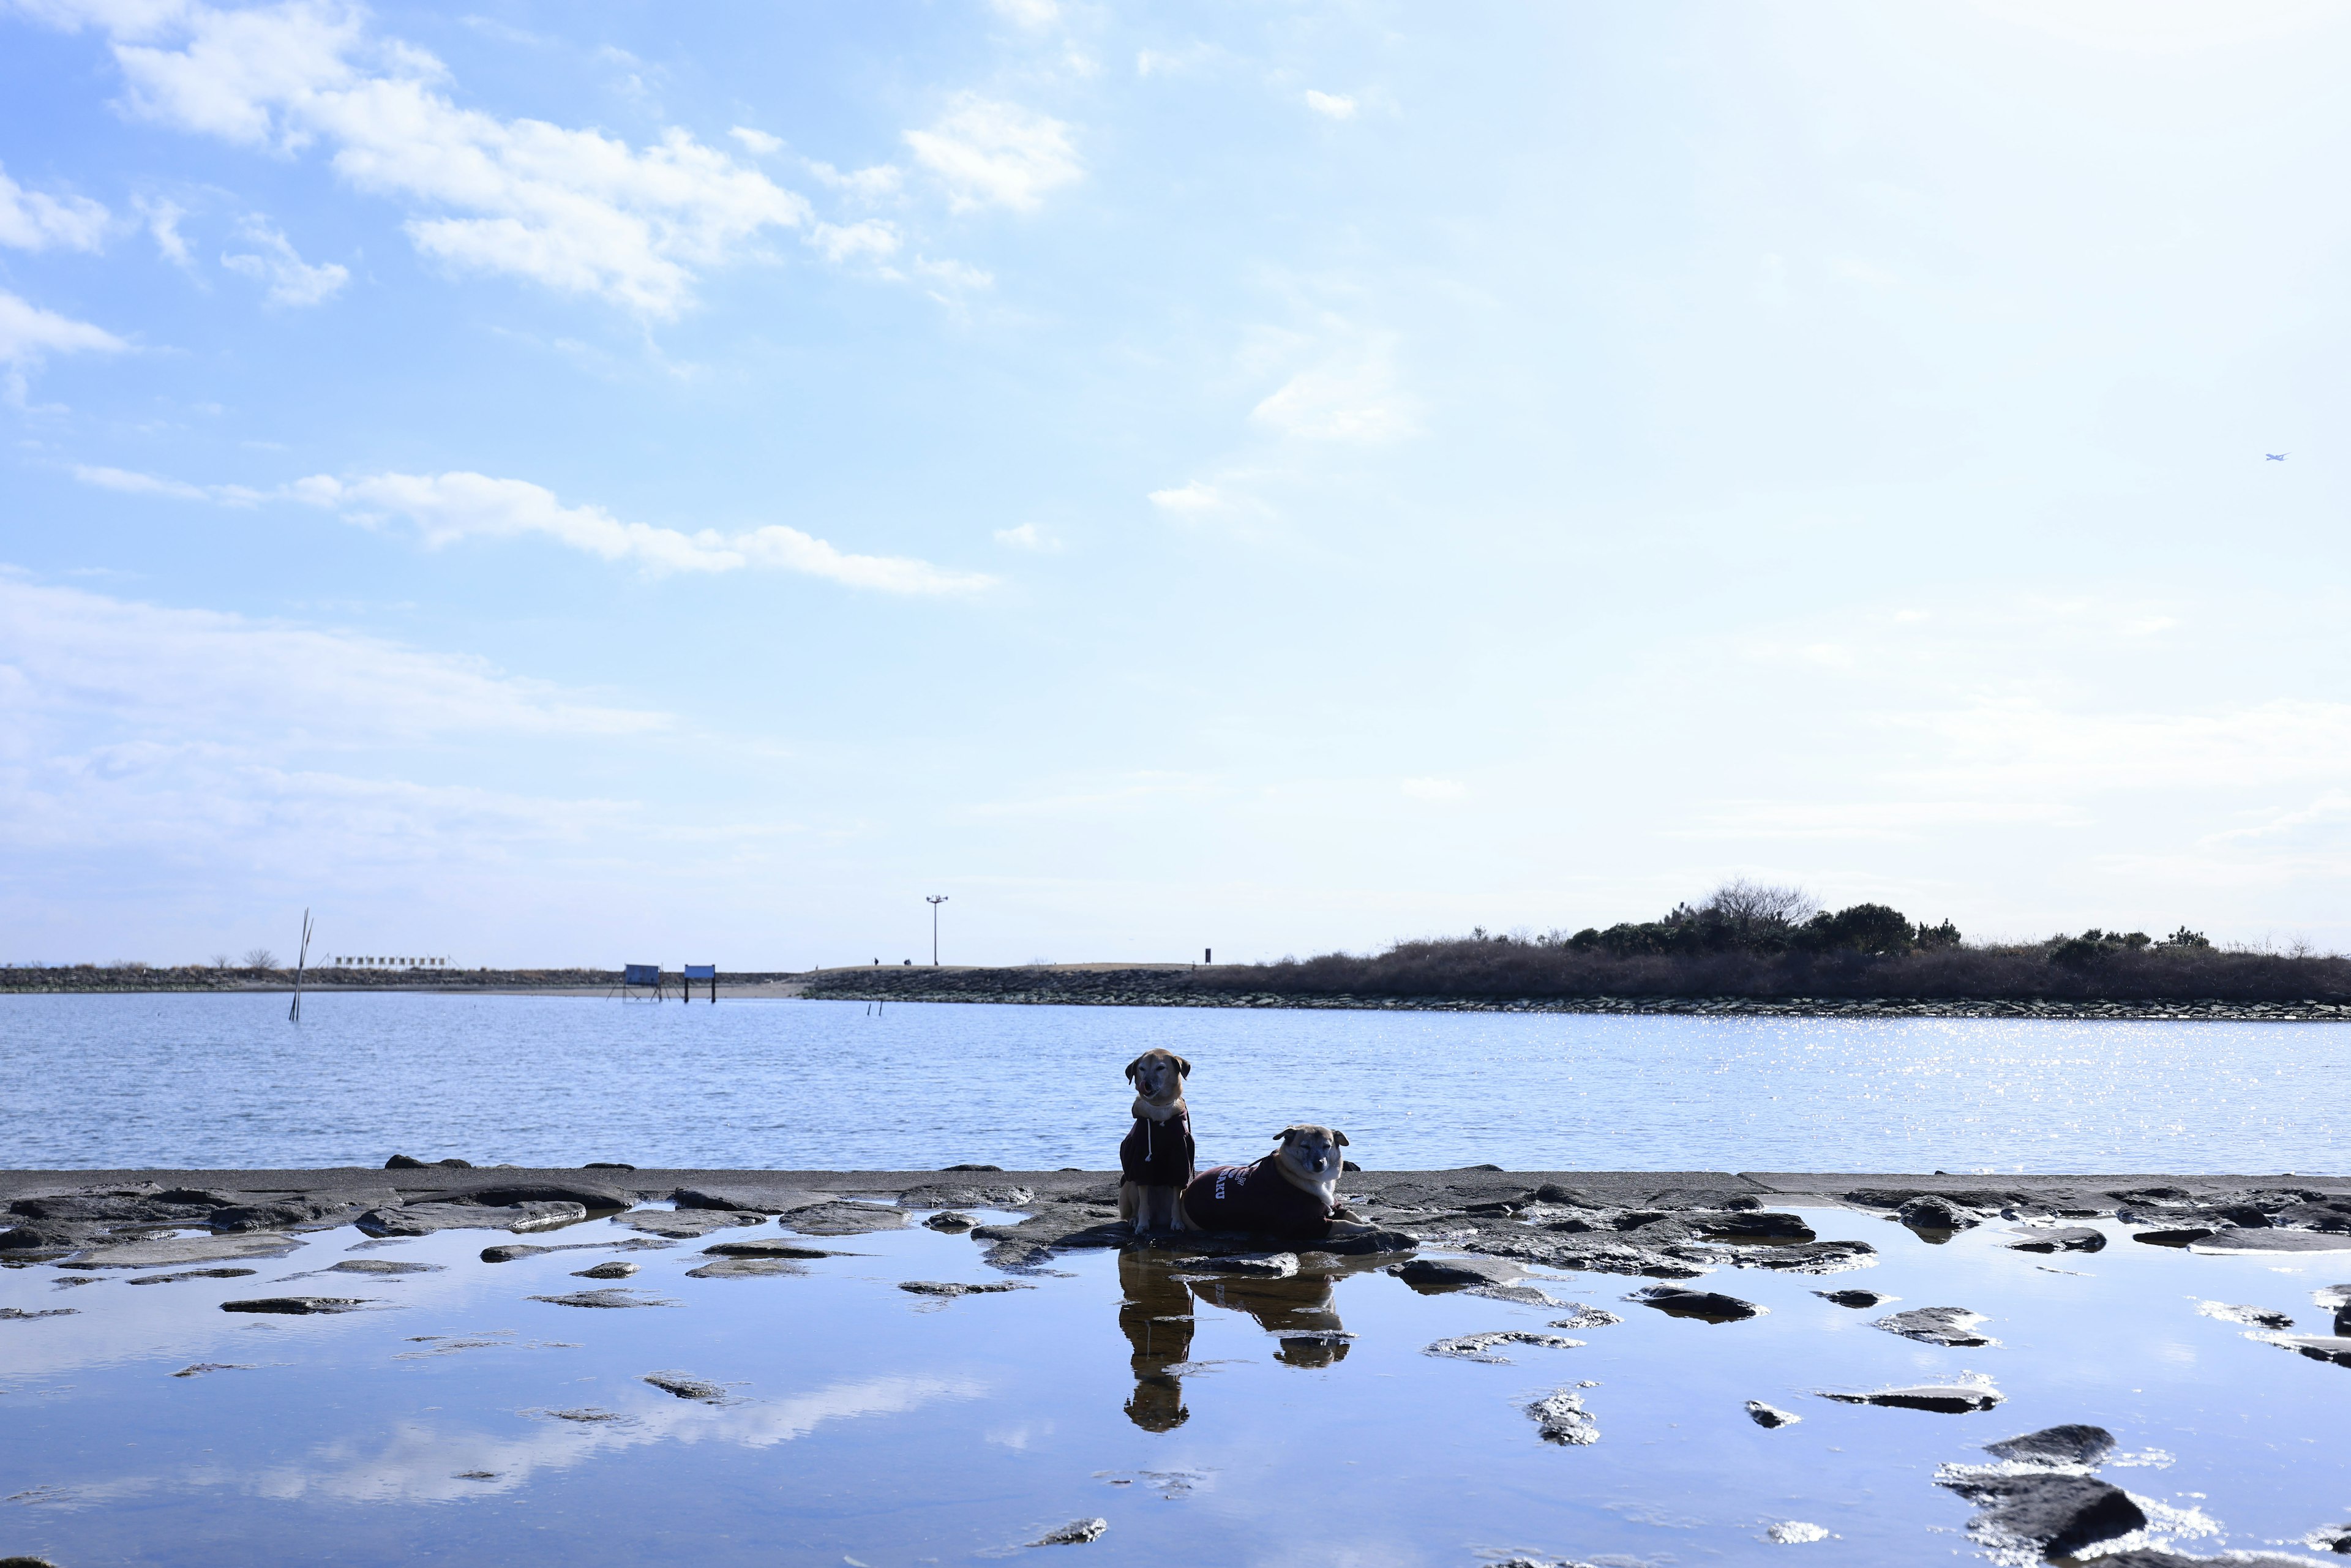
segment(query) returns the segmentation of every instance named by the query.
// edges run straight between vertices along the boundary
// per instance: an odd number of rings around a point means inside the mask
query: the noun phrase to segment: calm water
[[[382,1247],[339,1229],[246,1278],[131,1285],[120,1270],[80,1276],[45,1264],[0,1270],[0,1305],[77,1315],[0,1322],[0,1549],[77,1565],[409,1564],[909,1564],[998,1561],[1073,1519],[1109,1522],[1081,1562],[1475,1568],[1514,1553],[1598,1563],[1984,1562],[1962,1532],[1970,1507],[1932,1482],[1940,1463],[1984,1463],[1980,1444],[2065,1421],[2105,1425],[2126,1450],[2101,1473],[2143,1500],[2158,1539],[2196,1555],[2296,1542],[2351,1504],[2339,1439],[2351,1372],[2261,1343],[2198,1303],[2249,1303],[2291,1313],[2304,1334],[2330,1330],[2312,1291],[2351,1272],[2351,1258],[2201,1258],[2115,1239],[2104,1253],[2044,1260],[2006,1249],[1998,1222],[1937,1248],[1879,1218],[1829,1210],[1806,1216],[1824,1237],[1862,1237],[1885,1251],[1878,1267],[1822,1279],[1721,1269],[1705,1285],[1763,1304],[1769,1315],[1721,1325],[1669,1317],[1623,1300],[1642,1281],[1580,1274],[1544,1281],[1556,1299],[1608,1307],[1626,1322],[1565,1331],[1577,1348],[1505,1347],[1510,1365],[1430,1357],[1432,1341],[1496,1329],[1548,1333],[1562,1311],[1459,1294],[1423,1296],[1380,1271],[1269,1283],[1188,1281],[1137,1255],[1076,1254],[1028,1291],[934,1304],[893,1288],[901,1280],[988,1281],[973,1241],[917,1228],[816,1244],[840,1249],[799,1277],[689,1280],[704,1242],[623,1254],[666,1307],[590,1312],[528,1299],[590,1287],[570,1273],[612,1254],[588,1249],[490,1266],[476,1256],[496,1232],[452,1232]],[[1852,1286],[1984,1312],[1995,1346],[1946,1350],[1893,1336],[1811,1291]],[[1949,1415],[1833,1404],[1819,1393],[1908,1385],[1983,1376],[2007,1398],[1990,1413]],[[231,1315],[221,1301],[290,1291],[371,1298],[376,1309],[324,1319]],[[1524,1406],[1575,1385],[1599,1438],[1576,1448],[1541,1442]],[[441,1267],[399,1279],[314,1274],[351,1253]],[[641,1380],[671,1370],[725,1386],[723,1404],[674,1398]],[[530,1239],[542,1243],[635,1239],[601,1219]],[[1749,1398],[1800,1413],[1801,1425],[1765,1431],[1745,1415]],[[1769,1543],[1766,1531],[1798,1521],[1829,1533],[1800,1548]],[[1305,1328],[1351,1334],[1343,1354],[1298,1344]]]
[[[649,1167],[929,1168],[971,1160],[1016,1168],[1108,1167],[1128,1121],[1122,1066],[1144,1048],[1167,1046],[1195,1063],[1191,1097],[1205,1160],[1253,1158],[1286,1123],[1319,1119],[1349,1132],[1353,1155],[1371,1168],[1444,1167],[1489,1161],[1508,1167],[1829,1171],[2341,1172],[2351,1085],[2351,1025],[1695,1019],[956,1005],[760,1002],[666,1006],[573,998],[323,994],[306,998],[304,1023],[288,1025],[282,996],[0,997],[0,1164],[18,1168],[377,1166],[392,1152],[539,1166],[617,1159]]]

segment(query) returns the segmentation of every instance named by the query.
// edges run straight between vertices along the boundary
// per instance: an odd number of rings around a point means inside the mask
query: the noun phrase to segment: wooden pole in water
[[[303,917],[293,994],[289,1014],[289,1021],[298,1022],[301,997],[301,984],[307,958],[307,950],[311,939],[313,926],[311,912],[306,907]]]

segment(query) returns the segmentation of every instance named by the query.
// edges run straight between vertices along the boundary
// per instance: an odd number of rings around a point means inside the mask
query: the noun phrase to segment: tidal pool
[[[2066,1422],[2106,1427],[2121,1448],[2097,1473],[2141,1500],[2154,1542],[2201,1558],[2236,1548],[2324,1560],[2304,1538],[2351,1518],[2351,1479],[2340,1450],[2351,1369],[2294,1353],[2205,1304],[2283,1313],[2295,1333],[2331,1335],[2335,1317],[2313,1294],[2351,1276],[2351,1252],[2232,1258],[2138,1244],[2110,1220],[2104,1251],[2032,1255],[1998,1221],[1938,1244],[1858,1210],[1804,1209],[1821,1237],[1872,1242],[1878,1266],[1823,1277],[1724,1268],[1686,1284],[1765,1308],[1744,1322],[1671,1315],[1628,1298],[1650,1280],[1537,1270],[1533,1281],[1562,1305],[1416,1290],[1375,1264],[1273,1281],[1219,1276],[1165,1253],[1073,1252],[1029,1277],[989,1270],[971,1239],[919,1228],[803,1241],[833,1253],[764,1277],[690,1278],[710,1244],[785,1237],[774,1221],[660,1248],[604,1218],[521,1239],[477,1229],[375,1242],[349,1228],[308,1234],[289,1257],[236,1261],[248,1276],[25,1265],[0,1271],[0,1548],[61,1565],[215,1563],[917,1564],[1018,1558],[1065,1526],[1091,1542],[1033,1548],[1043,1563],[1377,1564],[1985,1562],[1966,1500],[1935,1482],[1939,1465],[1989,1463],[1981,1444]],[[1956,1415],[1839,1403],[1823,1395],[1970,1381],[2002,1396],[1989,1412]],[[1891,1311],[1964,1307],[1995,1344],[1944,1349],[1871,1326]],[[225,1312],[222,1302],[293,1294],[363,1299],[362,1310],[315,1317]],[[1545,1440],[1529,1406],[1571,1392],[1597,1437],[1575,1447]],[[1489,1362],[1426,1353],[1438,1341],[1509,1330],[1582,1343],[1493,1343]],[[611,1311],[532,1300],[603,1288],[667,1303]],[[487,1264],[483,1248],[511,1240],[586,1247]],[[1031,1287],[952,1298],[900,1290],[910,1281]],[[1898,1300],[1854,1311],[1816,1293],[1856,1288]],[[1773,1430],[1750,1417],[1750,1400],[1802,1416]],[[641,1266],[625,1279],[575,1276],[608,1260]],[[429,1264],[408,1272],[333,1270],[344,1262]],[[1565,1328],[1587,1306],[1624,1321]]]

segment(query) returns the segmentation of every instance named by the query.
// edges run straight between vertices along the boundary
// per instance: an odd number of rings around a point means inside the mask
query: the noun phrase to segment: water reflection
[[[1181,1375],[1190,1358],[1196,1326],[1194,1302],[1243,1314],[1279,1341],[1274,1360],[1299,1368],[1326,1368],[1346,1358],[1352,1340],[1336,1308],[1335,1282],[1377,1264],[1370,1261],[1320,1259],[1287,1278],[1251,1277],[1217,1272],[1215,1260],[1135,1248],[1121,1254],[1119,1322],[1130,1347],[1130,1366],[1137,1382],[1123,1408],[1134,1424],[1155,1433],[1173,1430],[1189,1418]]]
[[[1123,1409],[1134,1425],[1153,1432],[1170,1432],[1189,1418],[1180,1377],[1175,1370],[1189,1360],[1195,1328],[1191,1292],[1170,1270],[1165,1255],[1136,1249],[1122,1252],[1118,1262],[1122,1296],[1118,1321],[1130,1346],[1130,1365],[1137,1382]]]

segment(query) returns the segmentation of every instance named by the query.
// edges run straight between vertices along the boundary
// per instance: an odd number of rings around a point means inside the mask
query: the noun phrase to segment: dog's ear
[[[1349,1140],[1344,1133],[1334,1128],[1332,1132],[1336,1145],[1343,1147],[1348,1145]]]
[[[1141,1067],[1150,1053],[1146,1051],[1126,1065],[1124,1071],[1125,1078],[1131,1082],[1135,1080]]]
[[[1192,1066],[1186,1059],[1170,1053],[1171,1059],[1180,1076],[1188,1078],[1193,1071]]]
[[[1273,1139],[1275,1143],[1286,1145],[1305,1130],[1305,1124],[1291,1124],[1275,1134]]]

